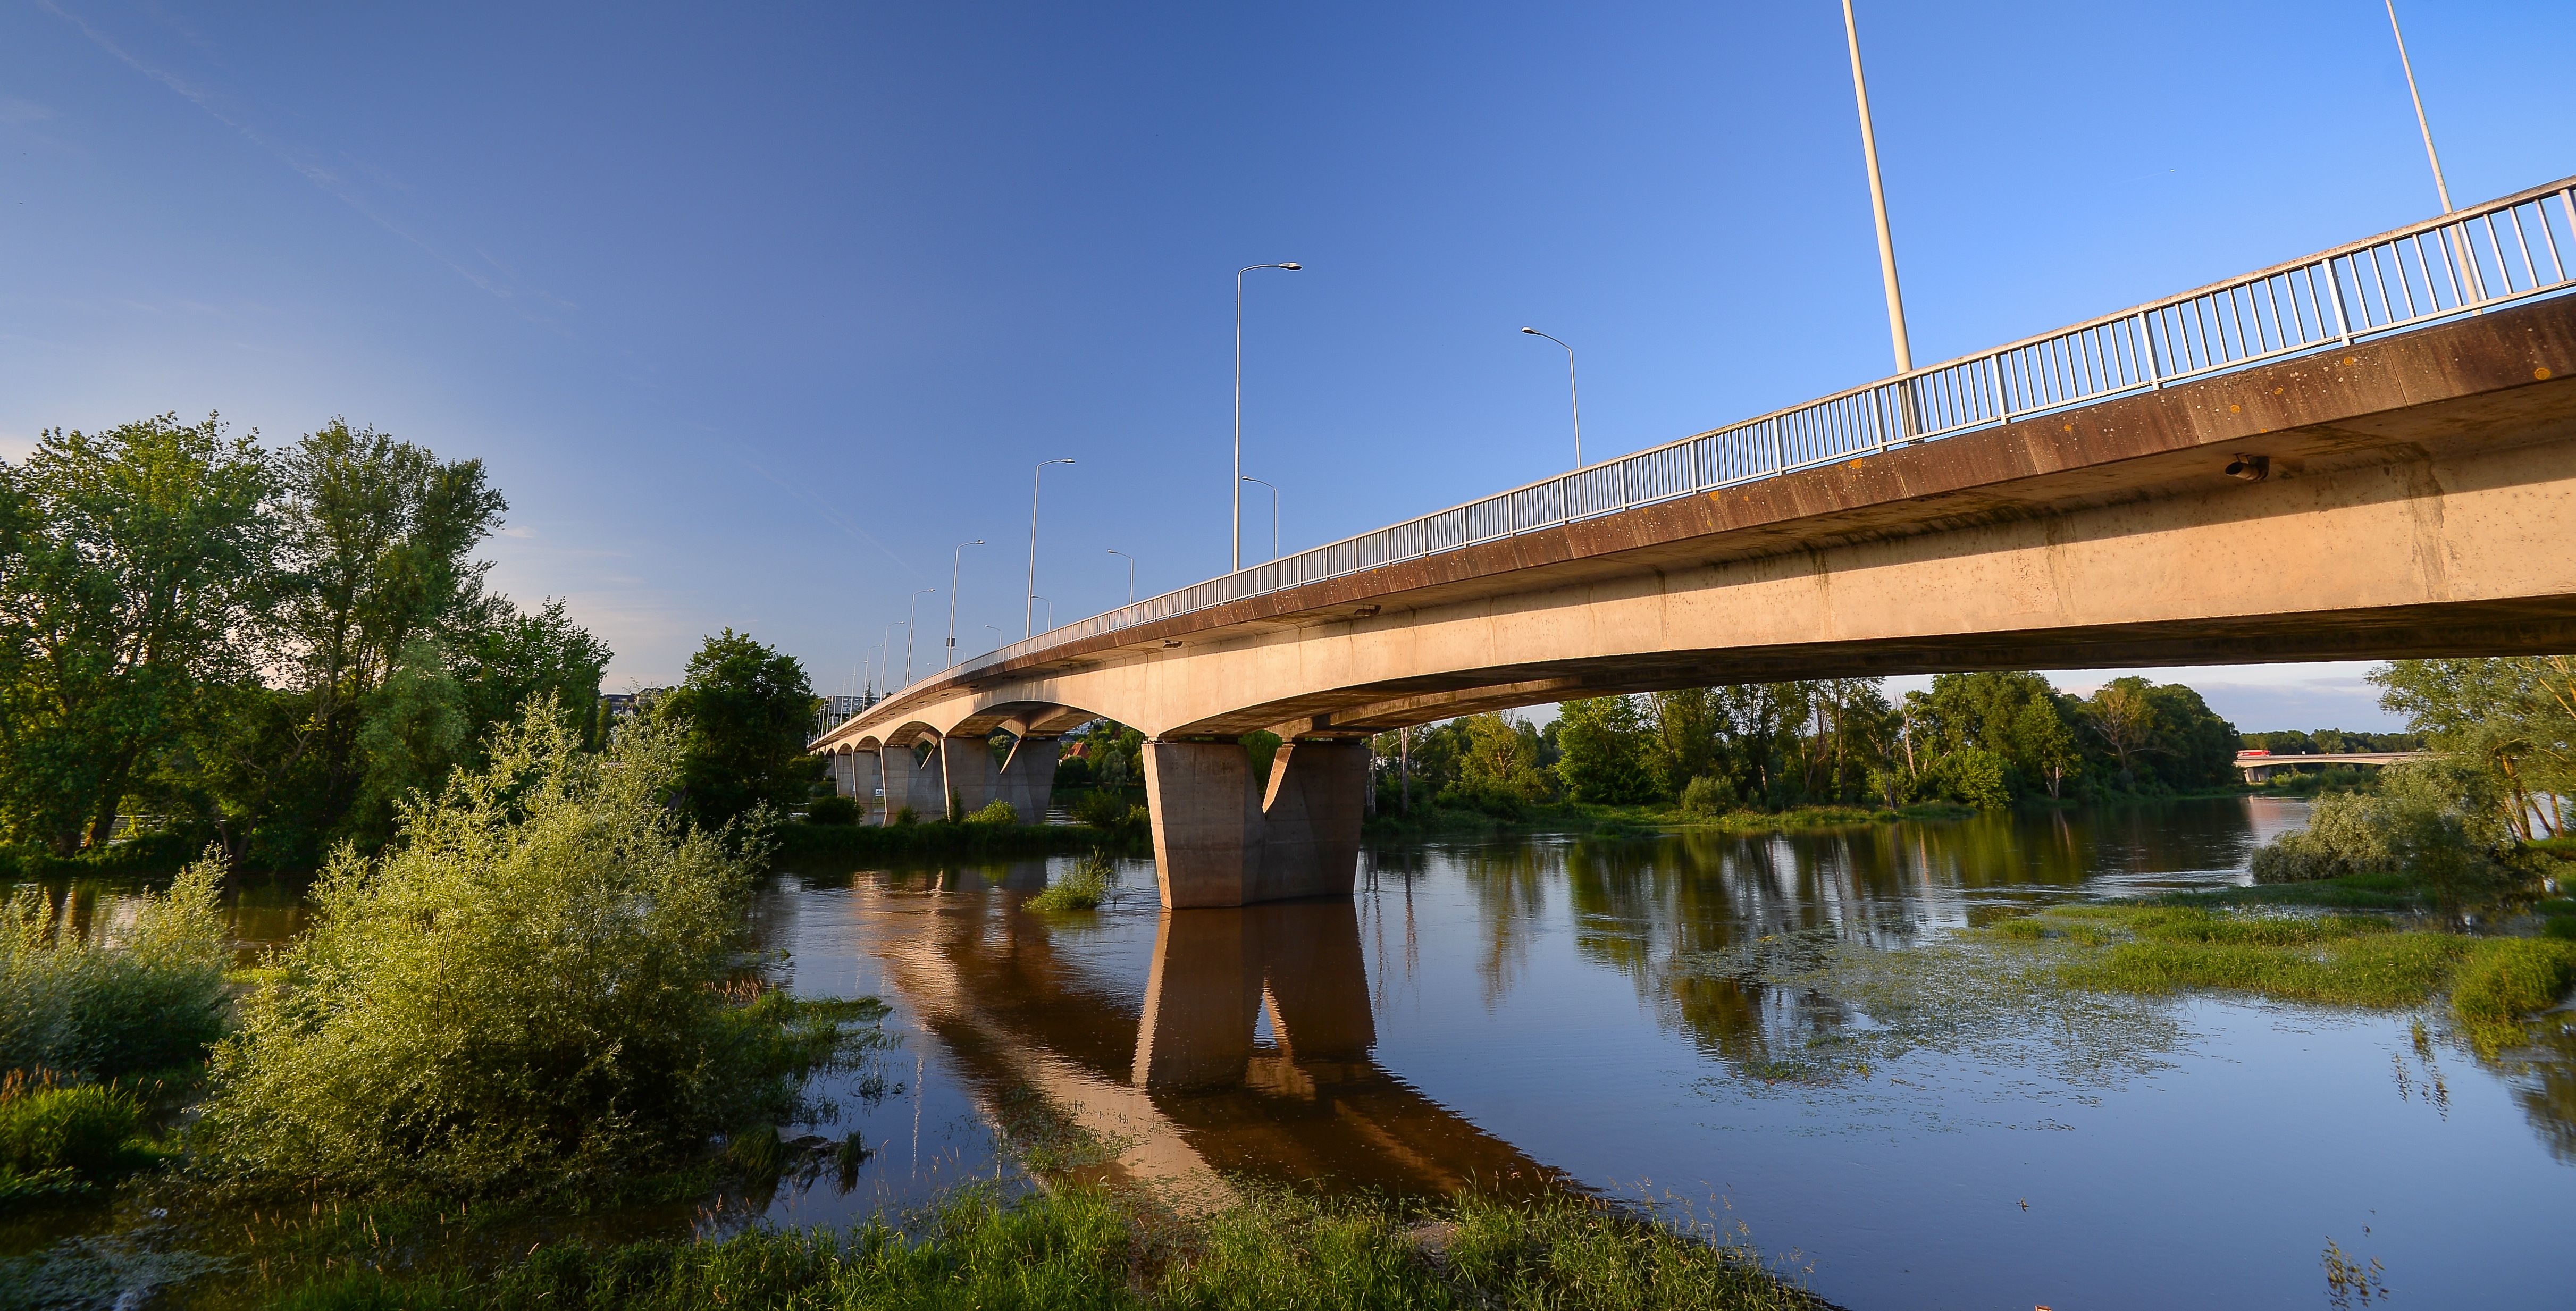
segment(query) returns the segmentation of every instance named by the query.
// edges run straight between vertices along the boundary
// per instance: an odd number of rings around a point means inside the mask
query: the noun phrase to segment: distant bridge
[[[2575,178],[2205,288],[1539,482],[1078,621],[919,681],[816,738],[845,789],[892,810],[938,813],[1006,797],[1034,821],[1051,786],[1059,734],[1101,715],[1141,729],[1161,891],[1167,908],[1347,894],[1353,883],[1371,733],[1460,714],[1620,692],[1786,679],[1954,671],[2540,653],[2576,651],[2576,377]],[[1237,736],[1266,727],[1288,739],[1260,788]],[[984,740],[1000,728],[1019,744],[997,759]]]
[[[2379,767],[2433,757],[2440,753],[2425,751],[2401,751],[2397,752],[2357,752],[2290,755],[2238,753],[2234,766],[2244,772],[2249,783],[2258,783],[2268,780],[2274,773],[2284,769],[2300,770],[2329,765],[2345,765]]]

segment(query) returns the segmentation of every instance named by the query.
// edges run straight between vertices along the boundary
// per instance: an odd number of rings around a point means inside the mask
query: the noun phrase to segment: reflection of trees
[[[1544,908],[1548,876],[1561,861],[1561,848],[1524,844],[1476,848],[1455,852],[1456,864],[1476,902],[1485,952],[1478,965],[1485,1003],[1491,1008],[1509,991],[1514,978],[1526,964],[1530,944]]]
[[[1698,830],[1647,840],[1586,839],[1564,847],[1531,845],[1474,849],[1454,856],[1478,905],[1487,1002],[1496,1002],[1525,964],[1553,866],[1562,866],[1578,955],[1628,979],[1659,1018],[1723,1059],[1755,1060],[1843,1023],[1842,1008],[1824,999],[1772,995],[1758,983],[1705,977],[1675,967],[1698,953],[1734,948],[1768,936],[1815,933],[1878,945],[1898,945],[1926,925],[1963,922],[1977,893],[2010,887],[2075,888],[2091,876],[2142,871],[2188,871],[2238,867],[2250,845],[2250,819],[2240,801],[1983,815],[1965,820],[1756,834]]]
[[[2563,1027],[2541,1041],[2536,1058],[2517,1072],[2513,1092],[2537,1134],[2558,1160],[2576,1166],[2576,1029]]]

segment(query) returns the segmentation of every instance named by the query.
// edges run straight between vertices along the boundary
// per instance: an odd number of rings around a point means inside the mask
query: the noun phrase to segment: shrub
[[[1042,892],[1030,898],[1025,904],[1032,909],[1051,912],[1095,909],[1119,883],[1119,877],[1114,864],[1106,854],[1095,853],[1084,858]]]
[[[2493,883],[2506,873],[2486,850],[2485,837],[2469,819],[2441,772],[2392,766],[2379,794],[2331,794],[2317,798],[2306,830],[2281,835],[2254,855],[2250,870],[2257,883],[2285,883],[2393,872],[2448,899]]]
[[[233,956],[219,904],[222,864],[211,856],[182,872],[164,894],[144,894],[129,925],[96,944],[57,933],[52,898],[40,887],[21,887],[0,906],[0,1068],[104,1080],[196,1063],[223,1033],[230,1012],[224,974]]]
[[[254,1184],[304,1183],[353,1190],[417,1187],[468,1193],[571,1185],[698,1146],[745,1115],[764,1093],[722,992],[753,856],[728,853],[729,830],[699,831],[668,803],[680,775],[681,735],[650,721],[623,730],[607,762],[586,754],[547,706],[532,702],[517,723],[496,731],[483,772],[453,774],[441,795],[402,804],[399,843],[374,863],[343,846],[313,886],[314,922],[247,1002],[243,1028],[214,1051],[211,1094],[193,1134],[201,1165],[213,1176]]]
[[[891,819],[894,826],[911,826],[919,823],[919,814],[916,809],[908,804],[897,809]]]
[[[119,1087],[97,1084],[58,1088],[50,1077],[31,1077],[13,1071],[0,1082],[0,1193],[26,1190],[29,1183],[59,1185],[66,1182],[98,1182],[112,1177],[129,1157],[128,1146],[143,1121],[144,1109],[137,1097]]]
[[[1080,823],[1104,829],[1115,828],[1125,817],[1130,807],[1122,793],[1114,790],[1093,789],[1084,793],[1072,806],[1072,814]]]
[[[2542,932],[2545,937],[2557,940],[2576,941],[2576,915],[2552,916],[2544,921]]]
[[[1017,824],[1019,818],[1015,807],[1006,800],[995,799],[966,817],[965,822],[972,824],[1010,827]]]
[[[853,798],[835,795],[815,798],[807,807],[805,819],[808,824],[832,826],[849,826],[860,822],[864,815],[864,808]]]
[[[1444,807],[1473,811],[1503,819],[1517,819],[1527,812],[1528,802],[1523,793],[1508,786],[1487,782],[1460,781],[1448,785],[1438,795],[1437,804]]]
[[[1702,816],[1715,816],[1734,809],[1736,797],[1732,784],[1725,780],[1704,776],[1692,778],[1682,791],[1678,802],[1683,813]]]

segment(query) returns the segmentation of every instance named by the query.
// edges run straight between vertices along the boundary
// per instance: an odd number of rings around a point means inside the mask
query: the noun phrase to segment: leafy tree
[[[1656,790],[1645,761],[1646,739],[1635,697],[1613,696],[1562,702],[1557,727],[1559,758],[1553,768],[1573,800],[1608,805],[1649,801]]]
[[[216,417],[192,426],[165,415],[93,434],[49,429],[22,467],[0,463],[0,819],[10,836],[38,842],[60,855],[111,836],[124,798],[189,718],[198,681],[245,674],[252,654],[244,640],[270,575],[271,541],[260,511],[272,484],[264,458],[250,438],[227,438]]]
[[[2563,656],[2477,659],[2400,660],[2373,671],[2368,677],[2382,688],[2381,706],[2406,717],[2431,747],[2469,762],[2492,779],[2495,819],[2520,839],[2532,838],[2534,817],[2543,817],[2553,832],[2566,831],[2560,799],[2576,793],[2576,660]]]
[[[2147,696],[2148,681],[2135,675],[2109,681],[2084,703],[2087,726],[2115,763],[2121,787],[2131,790],[2137,786],[2137,772],[2146,755],[2154,750],[2157,724],[2154,702]]]
[[[1693,779],[1725,774],[1726,722],[1716,689],[1663,690],[1648,695],[1646,762],[1654,786],[1664,796],[1677,798]]]
[[[1461,784],[1482,792],[1508,795],[1527,802],[1544,798],[1550,789],[1539,768],[1540,746],[1535,727],[1497,713],[1467,716],[1455,722],[1464,730],[1465,740],[1459,762]]]
[[[805,753],[816,699],[799,661],[728,628],[708,640],[689,661],[683,683],[658,701],[653,713],[685,731],[685,757],[679,771],[681,801],[702,826],[721,826],[763,804],[782,809],[804,800],[823,762]]]
[[[2234,759],[2242,738],[2235,726],[2216,715],[2194,689],[2180,683],[2151,685],[2145,690],[2155,725],[2155,772],[2159,781],[2180,789],[2220,786],[2235,781]]]

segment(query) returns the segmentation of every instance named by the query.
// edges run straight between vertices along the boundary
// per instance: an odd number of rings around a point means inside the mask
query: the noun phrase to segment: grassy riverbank
[[[757,1230],[720,1240],[644,1242],[611,1249],[551,1243],[488,1275],[385,1274],[366,1267],[307,1286],[274,1304],[292,1311],[351,1311],[615,1307],[644,1311],[721,1306],[740,1309],[904,1306],[1139,1308],[1655,1308],[1759,1311],[1825,1306],[1778,1276],[1751,1250],[1682,1233],[1575,1197],[1512,1203],[1473,1195],[1437,1204],[1322,1199],[1274,1189],[1197,1220],[1155,1216],[1106,1190],[1075,1187],[1007,1201],[972,1191],[901,1227],[881,1219],[847,1232]]]

